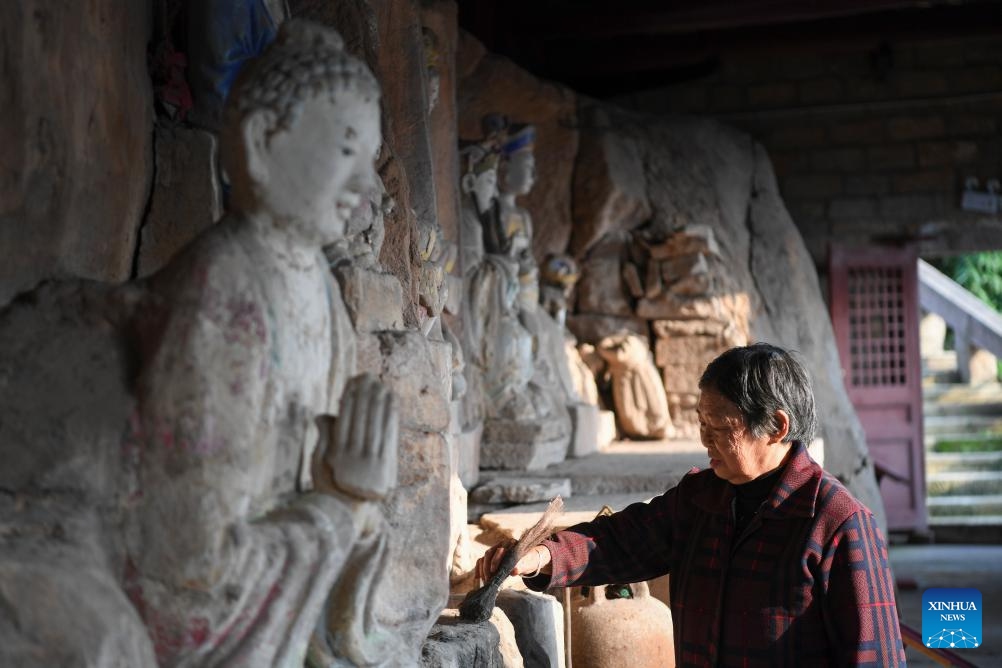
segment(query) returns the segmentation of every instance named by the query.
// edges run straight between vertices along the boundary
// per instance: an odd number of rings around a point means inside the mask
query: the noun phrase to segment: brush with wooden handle
[[[520,559],[537,546],[550,534],[557,514],[563,511],[563,500],[558,496],[552,500],[540,519],[516,541],[511,541],[505,548],[505,554],[498,568],[485,585],[468,593],[459,607],[460,619],[473,622],[483,622],[489,619],[493,610],[501,585],[510,574]]]

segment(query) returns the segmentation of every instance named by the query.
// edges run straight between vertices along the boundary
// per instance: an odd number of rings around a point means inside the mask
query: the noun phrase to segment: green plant
[[[945,272],[957,282],[994,309],[1002,314],[1002,251],[987,251],[978,253],[958,256],[944,260],[943,265]]]
[[[987,251],[945,259],[940,263],[943,271],[952,277],[955,281],[998,312],[1002,313],[1002,251]],[[997,377],[1002,378],[1002,360],[999,360],[997,370]]]
[[[987,452],[1002,451],[1002,438],[997,439],[966,439],[944,440],[936,442],[933,448],[934,452],[948,453],[969,452]]]

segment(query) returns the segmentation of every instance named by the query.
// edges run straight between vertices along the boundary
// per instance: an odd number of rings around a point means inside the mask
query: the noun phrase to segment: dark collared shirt
[[[739,536],[735,535],[732,507],[734,487],[707,470],[687,474],[678,485],[648,503],[636,503],[616,514],[566,529],[544,543],[551,551],[553,574],[527,580],[532,588],[644,581],[669,573],[676,657],[679,666],[905,666],[905,662],[886,547],[872,513],[810,458],[803,444],[794,443],[791,457],[763,507]]]

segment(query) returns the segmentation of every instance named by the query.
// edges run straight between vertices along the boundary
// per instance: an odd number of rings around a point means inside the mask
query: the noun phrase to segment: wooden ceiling
[[[508,56],[533,73],[566,84],[583,93],[602,98],[699,78],[711,74],[724,59],[767,54],[786,55],[871,50],[888,44],[998,35],[1002,39],[1002,0],[538,0],[507,0],[503,2],[466,0],[459,3],[460,25],[481,40],[489,50]]]

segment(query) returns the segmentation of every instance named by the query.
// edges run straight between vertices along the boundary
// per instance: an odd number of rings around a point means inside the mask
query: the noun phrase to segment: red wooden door
[[[919,341],[919,308],[917,288],[917,255],[910,249],[832,247],[829,265],[830,307],[846,388],[864,428],[870,453],[876,465],[890,530],[924,532],[928,529],[925,502],[925,474],[922,417],[921,368]]]

